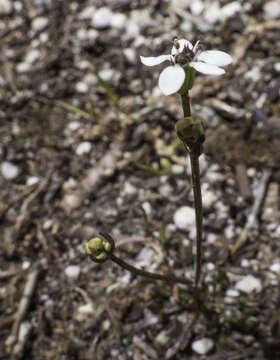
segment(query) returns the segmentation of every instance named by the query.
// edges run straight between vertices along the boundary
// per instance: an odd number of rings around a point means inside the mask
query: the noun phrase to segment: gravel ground
[[[279,218],[280,140],[279,103],[280,73],[280,1],[245,0],[241,1],[180,0],[172,1],[84,0],[79,2],[51,0],[22,1],[0,0],[0,215],[0,359],[98,359],[140,360],[161,359],[259,360],[280,358],[280,282]],[[200,40],[202,49],[219,49],[232,54],[233,62],[221,78],[197,75],[191,94],[192,110],[203,121],[206,133],[205,152],[201,157],[201,176],[204,210],[203,274],[200,289],[201,307],[197,307],[187,286],[148,280],[134,275],[112,263],[96,264],[87,259],[84,248],[85,242],[102,231],[108,231],[116,241],[116,254],[131,264],[146,270],[194,279],[193,249],[195,242],[194,214],[189,161],[183,147],[176,139],[174,123],[183,115],[177,95],[164,97],[156,84],[163,65],[150,69],[140,63],[139,56],[155,56],[169,53],[174,36],[186,38],[192,42]]]

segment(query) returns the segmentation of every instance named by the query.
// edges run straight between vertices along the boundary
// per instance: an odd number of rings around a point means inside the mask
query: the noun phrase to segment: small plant
[[[99,263],[110,259],[122,267],[139,275],[154,279],[187,284],[189,292],[193,294],[198,307],[207,314],[207,310],[202,303],[202,299],[197,290],[201,273],[202,249],[203,226],[202,205],[200,178],[199,158],[203,151],[203,143],[205,139],[203,126],[200,120],[192,116],[190,102],[189,91],[193,86],[196,71],[208,75],[213,75],[218,76],[225,73],[223,67],[229,65],[232,61],[231,56],[225,52],[217,50],[199,51],[199,41],[193,46],[187,39],[173,39],[173,46],[171,50],[171,54],[154,57],[140,57],[142,63],[147,66],[155,66],[160,64],[165,61],[169,61],[172,64],[168,66],[160,73],[159,80],[159,86],[164,95],[171,95],[176,93],[180,95],[184,117],[176,122],[175,129],[178,137],[182,142],[190,157],[192,174],[192,183],[194,195],[194,202],[196,218],[196,266],[195,283],[193,284],[191,280],[168,275],[163,275],[152,273],[138,269],[128,264],[113,254],[115,247],[114,241],[110,235],[106,233],[101,234],[103,239],[97,238],[91,239],[86,245],[86,250],[92,260]],[[151,170],[147,166],[145,170]]]

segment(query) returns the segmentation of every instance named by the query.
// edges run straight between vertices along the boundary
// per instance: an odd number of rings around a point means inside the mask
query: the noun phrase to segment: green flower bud
[[[107,257],[109,255],[107,253],[103,251],[104,252],[102,252],[98,255],[96,257],[97,260],[101,260]]]
[[[175,129],[180,140],[190,148],[198,142],[201,142],[201,140],[204,136],[204,130],[200,121],[193,117],[184,117],[184,118],[177,121],[175,125]]]
[[[110,252],[112,247],[111,248],[111,244],[106,240],[103,240],[103,247],[105,251],[106,252]]]
[[[86,249],[87,254],[96,256],[100,254],[103,250],[103,242],[100,238],[96,237],[88,241],[85,246],[85,251]]]

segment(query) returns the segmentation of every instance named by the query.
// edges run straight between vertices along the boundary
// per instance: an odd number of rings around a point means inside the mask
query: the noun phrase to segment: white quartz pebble
[[[76,154],[80,156],[81,156],[90,152],[92,147],[92,144],[90,142],[86,141],[81,143],[77,146],[76,150]]]
[[[174,217],[173,219],[176,226],[178,228],[182,230],[185,230],[193,226],[195,219],[195,213],[193,208],[186,206],[182,206],[184,207],[181,207],[175,212]]]
[[[5,161],[1,164],[1,173],[3,177],[7,180],[12,180],[16,178],[19,174],[19,168],[11,162]]]
[[[211,351],[214,345],[213,341],[209,338],[201,338],[203,339],[195,340],[191,345],[191,347],[193,351],[201,355],[204,355]]]
[[[253,291],[260,292],[262,289],[261,281],[253,276],[251,275],[247,275],[241,280],[236,283],[235,287],[236,289],[248,294],[252,293]]]
[[[73,279],[77,279],[79,277],[80,271],[80,266],[76,265],[70,265],[65,269],[65,273],[68,278]]]

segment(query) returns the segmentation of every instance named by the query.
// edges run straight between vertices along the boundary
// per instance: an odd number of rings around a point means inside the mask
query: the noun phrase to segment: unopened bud
[[[100,238],[96,237],[88,241],[85,246],[85,251],[86,249],[87,254],[96,256],[100,254],[103,250],[103,242]]]

